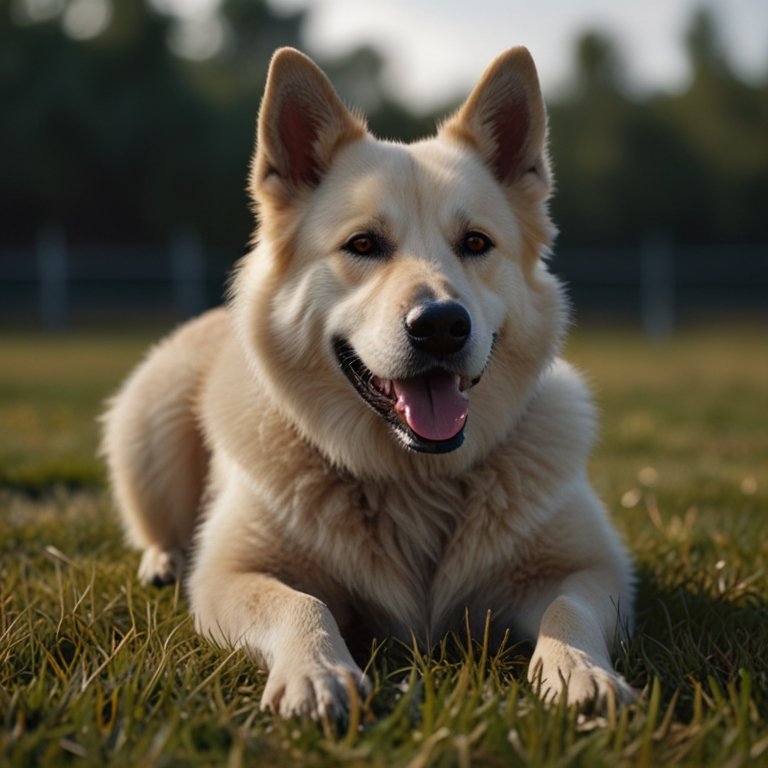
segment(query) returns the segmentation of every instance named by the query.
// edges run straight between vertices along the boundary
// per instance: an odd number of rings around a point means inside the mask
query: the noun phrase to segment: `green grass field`
[[[524,680],[525,658],[513,647],[489,657],[480,639],[450,638],[431,659],[384,645],[372,663],[375,693],[345,726],[276,720],[257,709],[265,677],[242,654],[213,649],[194,634],[181,590],[144,588],[136,582],[137,555],[124,549],[96,454],[100,405],[142,353],[149,336],[93,334],[53,337],[0,334],[0,765],[145,766],[529,766],[768,766],[768,336],[764,330],[743,327],[713,332],[691,331],[653,348],[632,332],[576,332],[566,355],[590,374],[602,411],[603,436],[591,465],[592,478],[636,558],[639,573],[638,626],[632,641],[618,655],[617,666],[642,693],[636,706],[599,713],[542,707]]]

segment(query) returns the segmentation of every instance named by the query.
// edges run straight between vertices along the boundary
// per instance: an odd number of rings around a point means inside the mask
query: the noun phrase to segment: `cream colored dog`
[[[587,479],[585,465],[596,431],[590,395],[577,374],[556,356],[566,326],[567,302],[543,260],[554,233],[545,206],[552,186],[546,152],[546,116],[533,63],[526,49],[514,48],[494,61],[464,106],[432,138],[410,145],[379,141],[346,109],[321,71],[297,50],[281,49],[272,61],[260,115],[250,187],[259,218],[257,244],[238,270],[230,304],[187,324],[150,352],[110,404],[103,441],[114,489],[130,540],[143,551],[139,575],[144,582],[165,583],[185,574],[198,631],[219,643],[242,647],[270,668],[262,705],[282,714],[343,715],[354,693],[370,686],[343,638],[415,637],[426,647],[468,619],[478,633],[491,611],[493,634],[536,640],[529,676],[544,697],[575,701],[633,694],[611,665],[611,642],[631,619],[631,565]]]

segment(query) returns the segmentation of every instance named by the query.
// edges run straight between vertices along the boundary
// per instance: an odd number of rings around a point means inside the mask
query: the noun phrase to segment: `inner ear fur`
[[[258,119],[257,146],[251,173],[251,193],[257,201],[263,192],[272,192],[288,200],[304,189],[315,187],[329,167],[334,155],[342,145],[366,135],[365,122],[350,113],[325,75],[310,58],[294,49],[282,48],[275,53],[271,62]]]
[[[441,133],[473,146],[501,183],[510,185],[530,171],[536,172],[547,181],[545,150],[547,121],[545,108],[533,59],[525,47],[515,47],[496,58],[488,68],[464,104],[441,128]]]

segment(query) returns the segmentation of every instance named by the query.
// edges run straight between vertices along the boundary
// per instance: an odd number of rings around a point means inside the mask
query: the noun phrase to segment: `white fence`
[[[193,230],[177,231],[165,246],[153,248],[118,245],[90,246],[69,245],[61,229],[48,228],[41,230],[34,247],[0,248],[0,325],[37,324],[51,330],[65,329],[73,322],[87,322],[97,316],[129,317],[154,311],[186,318],[221,300],[228,272],[239,255],[207,251]],[[622,316],[640,323],[650,339],[660,339],[673,331],[682,315],[733,312],[768,315],[768,246],[677,248],[662,236],[649,237],[639,248],[556,250],[551,268],[567,282],[578,315]]]
[[[150,306],[185,317],[199,313],[210,305],[209,294],[221,288],[229,263],[205,251],[199,238],[193,230],[178,230],[164,247],[121,245],[69,245],[61,229],[54,227],[40,229],[35,246],[0,249],[0,325],[16,317],[35,322],[50,330],[64,330],[82,310],[93,309],[97,314],[130,313]]]

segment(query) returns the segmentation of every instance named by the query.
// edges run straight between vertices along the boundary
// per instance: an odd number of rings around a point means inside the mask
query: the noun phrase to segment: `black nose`
[[[456,301],[434,301],[417,306],[410,310],[405,318],[405,327],[412,345],[416,348],[434,356],[441,357],[458,352],[465,344],[471,332],[471,319],[466,309]]]

